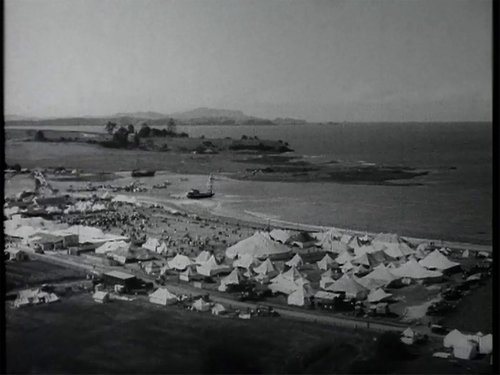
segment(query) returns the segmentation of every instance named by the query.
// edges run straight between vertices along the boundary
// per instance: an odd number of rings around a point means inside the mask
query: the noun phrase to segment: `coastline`
[[[238,222],[265,227],[269,224],[273,228],[288,230],[307,231],[325,231],[334,228],[343,234],[362,236],[366,234],[370,236],[374,236],[378,234],[377,232],[363,231],[347,228],[341,228],[329,226],[322,226],[304,223],[291,222],[274,218],[265,218],[246,210],[245,214],[229,209],[220,209],[220,201],[215,204],[203,203],[203,201],[193,201],[186,199],[171,199],[141,196],[136,196],[138,202],[149,204],[160,204],[168,206],[169,208],[192,214],[207,215],[220,218],[234,220]],[[423,242],[432,242],[438,246],[454,249],[465,250],[492,252],[492,245],[473,244],[473,243],[412,237],[397,233],[409,241],[417,245]]]

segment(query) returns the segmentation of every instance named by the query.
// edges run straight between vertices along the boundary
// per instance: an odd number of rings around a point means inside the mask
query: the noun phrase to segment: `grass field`
[[[11,373],[275,373],[347,373],[355,370],[365,372],[369,368],[379,372],[403,370],[411,368],[418,372],[419,365],[429,367],[428,356],[402,360],[401,346],[387,347],[390,354],[382,352],[371,334],[331,328],[315,324],[290,321],[279,318],[258,318],[247,321],[230,318],[225,319],[207,314],[186,311],[176,306],[166,308],[140,302],[128,302],[116,301],[103,305],[94,303],[89,294],[82,294],[63,299],[60,304],[42,305],[15,310],[8,308],[6,313],[7,371]],[[439,373],[458,373],[457,368],[447,361],[439,360]],[[483,361],[473,361],[479,373],[487,367]],[[375,353],[380,360],[363,361]]]
[[[37,260],[28,260],[30,261],[16,262],[5,262],[6,280],[6,291],[22,287],[27,287],[44,283],[82,279],[86,277],[84,272]]]

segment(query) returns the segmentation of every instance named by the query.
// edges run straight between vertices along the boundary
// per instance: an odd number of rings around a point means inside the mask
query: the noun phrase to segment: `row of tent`
[[[476,357],[478,353],[481,354],[491,354],[493,345],[493,336],[490,334],[484,335],[480,332],[474,335],[468,335],[463,333],[456,329],[448,333],[443,340],[443,346],[446,348],[452,349],[454,357],[462,359],[472,359]]]
[[[40,289],[36,288],[37,289],[28,289],[19,291],[17,297],[14,301],[14,307],[18,308],[26,306],[39,304],[46,303],[51,303],[59,301],[59,297],[54,293],[45,292]]]
[[[176,303],[180,300],[178,296],[171,292],[167,288],[161,287],[149,295],[149,301],[154,304],[165,306],[172,305]],[[214,304],[206,301],[202,298],[199,298],[192,303],[191,308],[196,311],[204,312],[211,311],[215,315],[219,315],[224,313],[226,309],[222,304],[216,303]]]

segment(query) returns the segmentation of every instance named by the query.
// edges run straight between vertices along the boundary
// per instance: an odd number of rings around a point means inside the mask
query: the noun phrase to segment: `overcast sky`
[[[34,116],[63,116],[98,115],[134,111],[158,111],[164,113],[201,107],[240,109],[248,114],[272,118],[288,116],[315,121],[469,121],[490,119],[492,102],[491,43],[491,2],[487,0],[338,0],[313,1],[263,0],[81,0],[7,0],[5,6],[5,113]]]

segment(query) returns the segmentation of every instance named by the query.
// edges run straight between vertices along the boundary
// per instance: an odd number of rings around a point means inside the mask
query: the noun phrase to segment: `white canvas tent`
[[[100,246],[95,249],[95,253],[98,254],[105,254],[109,252],[112,252],[120,248],[129,249],[130,245],[131,244],[124,241],[108,241],[110,242],[106,242]]]
[[[415,279],[438,278],[443,276],[442,272],[428,270],[422,266],[414,259],[410,259],[410,260],[402,265],[398,268],[391,269],[391,273],[397,276],[407,278]]]
[[[298,288],[290,294],[288,295],[287,299],[287,303],[290,305],[300,306],[304,306],[309,298],[314,295],[314,294],[311,287],[307,284],[304,285]]]
[[[350,261],[355,258],[350,252],[351,251],[347,250],[340,253],[335,260],[338,264],[342,265]]]
[[[231,259],[233,259],[239,255],[247,254],[251,255],[255,258],[266,258],[264,257],[283,255],[290,252],[290,248],[282,244],[272,240],[267,233],[260,232],[256,232],[253,236],[249,237],[226,249],[226,256]]]
[[[493,338],[492,334],[488,334],[479,338],[479,353],[484,354],[490,354],[492,353],[493,345]]]
[[[268,258],[264,261],[258,266],[253,269],[254,272],[261,275],[271,275],[276,272],[276,269],[272,261]]]
[[[193,310],[204,312],[209,311],[211,308],[211,304],[207,302],[206,302],[201,298],[197,300],[192,304],[192,305]]]
[[[287,242],[293,234],[293,233],[287,230],[277,229],[273,229],[269,234],[272,239],[283,244],[287,243]]]
[[[290,260],[285,263],[287,266],[292,267],[299,267],[303,265],[304,263],[302,258],[297,252]]]
[[[104,291],[97,291],[93,294],[93,298],[95,302],[101,303],[105,303],[109,301],[109,293],[108,293]]]
[[[355,298],[361,300],[365,298],[368,292],[368,290],[348,275],[344,275],[330,286],[326,288],[326,290],[339,293],[345,293],[346,297],[350,297]]]
[[[386,293],[383,289],[379,288],[379,289],[372,290],[369,294],[367,298],[368,302],[372,303],[376,303],[386,301],[392,297],[392,293]]]
[[[380,233],[372,240],[372,245],[379,250],[385,250],[386,254],[394,258],[403,258],[414,253],[414,250],[396,234],[384,233]]]
[[[202,275],[207,276],[212,276],[217,274],[223,272],[229,271],[231,269],[227,266],[218,264],[214,256],[212,255],[207,261],[196,267],[197,272]]]
[[[226,308],[221,304],[219,303],[217,303],[212,307],[211,312],[214,315],[221,315],[227,312]]]
[[[211,253],[205,250],[201,252],[200,252],[196,258],[195,259],[195,263],[201,264],[209,260],[211,256]]]
[[[429,269],[434,270],[438,270],[443,271],[448,270],[455,267],[460,266],[460,264],[456,262],[450,261],[447,257],[437,250],[435,250],[429,254],[423,259],[419,261],[419,264]]]
[[[187,256],[181,254],[177,254],[176,256],[169,261],[168,262],[169,267],[180,271],[184,270],[194,264]]]
[[[377,266],[368,274],[366,275],[361,279],[367,280],[371,279],[374,280],[378,280],[382,281],[381,287],[383,284],[384,286],[389,284],[394,281],[400,278],[400,277],[394,275],[385,265],[381,264]]]
[[[164,306],[176,303],[178,299],[176,295],[172,293],[166,288],[158,288],[156,291],[149,295],[149,301],[152,303],[162,305]]]
[[[246,269],[248,269],[257,262],[257,260],[253,255],[249,254],[241,254],[243,255],[238,255],[238,257],[232,262],[233,267],[238,267]]]
[[[157,250],[160,246],[160,242],[158,239],[150,237],[147,240],[142,246],[144,248],[151,251],[156,252],[157,252]]]
[[[331,265],[335,263],[335,261],[327,254],[325,254],[325,255],[321,260],[317,262],[318,268],[321,270],[328,270]]]

